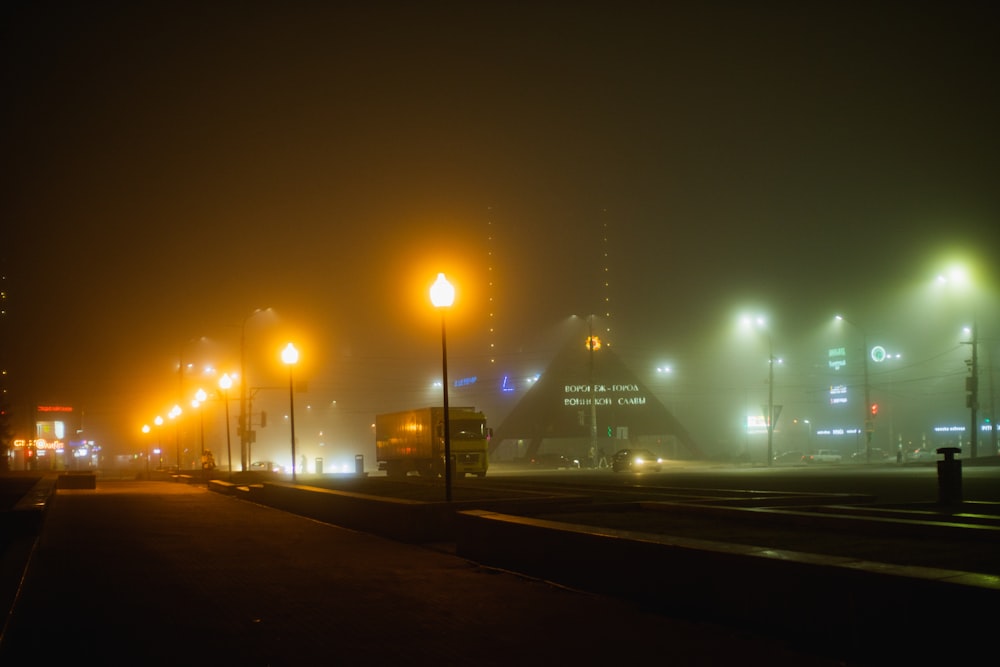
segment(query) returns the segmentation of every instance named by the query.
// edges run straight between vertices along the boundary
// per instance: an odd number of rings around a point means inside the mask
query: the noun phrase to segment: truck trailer
[[[445,475],[444,407],[429,407],[405,411],[376,415],[375,425],[376,439],[376,456],[379,470],[384,470],[389,477],[403,477],[411,473],[435,477]],[[484,478],[488,468],[488,445],[493,429],[486,427],[486,416],[472,407],[448,407],[452,474],[460,476],[471,474]]]

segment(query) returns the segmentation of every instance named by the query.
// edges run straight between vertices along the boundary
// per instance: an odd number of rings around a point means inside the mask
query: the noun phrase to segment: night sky
[[[690,430],[713,442],[711,397],[746,385],[721,359],[741,358],[725,341],[741,307],[769,314],[773,345],[800,346],[838,311],[930,359],[944,354],[961,369],[961,347],[942,338],[907,340],[927,328],[957,329],[959,313],[976,312],[984,337],[996,339],[997,255],[1000,250],[999,26],[989,2],[523,2],[95,2],[5,2],[1,11],[3,100],[0,108],[4,382],[11,407],[65,403],[82,415],[87,434],[125,451],[141,425],[176,402],[178,359],[237,370],[241,332],[246,332],[249,381],[278,416],[287,377],[277,354],[290,339],[301,349],[302,401],[326,412],[346,451],[364,442],[373,413],[433,401],[427,387],[440,376],[440,321],[426,294],[439,270],[457,284],[458,300],[447,316],[452,377],[477,377],[483,403],[503,375],[543,371],[566,318],[596,314],[611,346],[642,376],[661,358],[676,364],[679,385],[665,390],[674,407],[704,412]],[[931,297],[920,290],[955,259],[972,266],[976,296]],[[760,369],[741,362],[740,371],[759,381]]]

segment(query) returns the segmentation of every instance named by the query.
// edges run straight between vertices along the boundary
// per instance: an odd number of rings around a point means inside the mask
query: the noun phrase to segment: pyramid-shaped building
[[[647,448],[668,458],[701,459],[702,453],[682,424],[625,365],[609,346],[590,349],[586,343],[578,340],[564,347],[534,385],[524,395],[494,432],[490,450],[491,458],[497,461],[529,459],[545,452],[558,453],[590,463],[603,454],[608,457],[620,448],[631,447]]]

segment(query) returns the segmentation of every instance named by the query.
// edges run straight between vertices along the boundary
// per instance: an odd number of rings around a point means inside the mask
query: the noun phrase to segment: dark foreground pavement
[[[667,662],[684,665],[823,665],[838,664],[788,643],[746,635],[734,629],[647,613],[625,602],[575,591],[502,571],[488,569],[439,550],[400,543],[322,523],[186,484],[100,481],[96,490],[58,490],[0,641],[0,664],[205,665],[592,665]],[[608,563],[608,569],[593,576],[640,576],[647,564]]]

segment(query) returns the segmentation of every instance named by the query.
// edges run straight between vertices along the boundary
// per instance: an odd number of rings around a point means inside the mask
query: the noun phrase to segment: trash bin
[[[355,473],[361,476],[364,472],[364,455],[355,455]]]
[[[315,460],[315,472],[319,475],[323,474],[323,458],[318,456]]]
[[[955,455],[962,451],[957,447],[940,447],[935,452],[943,455],[944,459],[937,462],[939,497],[939,503],[944,505],[959,504],[963,502],[961,460],[956,460]]]

